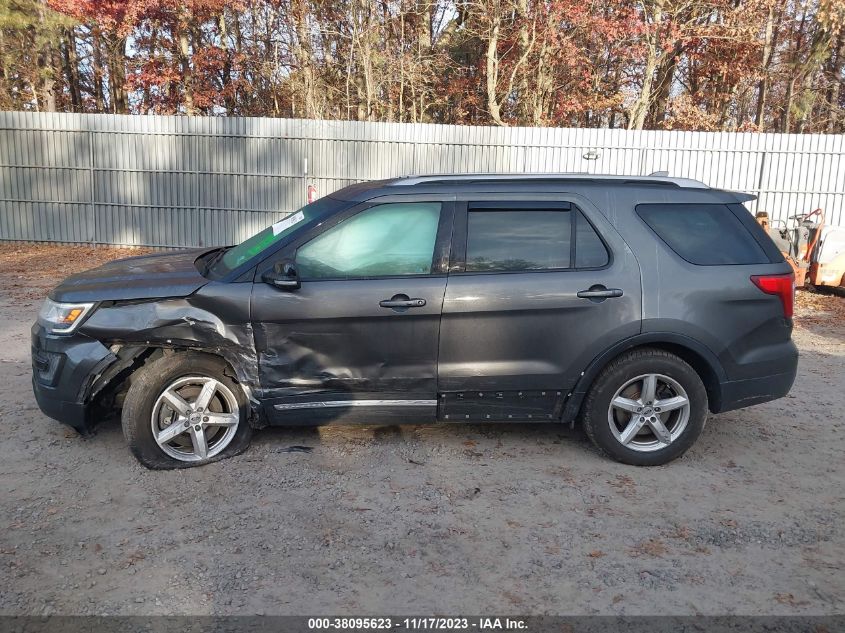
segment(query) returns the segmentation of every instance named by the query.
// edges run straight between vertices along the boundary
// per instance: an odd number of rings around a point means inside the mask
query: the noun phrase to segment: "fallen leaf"
[[[776,593],[775,596],[775,600],[781,604],[782,604],[794,607],[805,606],[810,604],[810,601],[801,600],[797,600],[792,593]]]

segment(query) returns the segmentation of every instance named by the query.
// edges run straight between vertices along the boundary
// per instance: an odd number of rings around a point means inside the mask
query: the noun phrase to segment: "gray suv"
[[[683,454],[701,433],[707,415],[777,399],[787,394],[796,376],[797,350],[791,339],[794,284],[790,266],[742,204],[753,196],[713,189],[696,181],[663,177],[474,174],[411,177],[353,185],[308,205],[236,246],[164,253],[120,260],[69,278],[50,293],[32,330],[33,388],[42,411],[88,435],[98,422],[119,411],[129,448],[146,467],[167,468],[204,464],[245,450],[254,429],[269,425],[320,425],[333,422],[400,424],[518,422],[581,423],[590,439],[612,458],[633,465],[661,465]]]

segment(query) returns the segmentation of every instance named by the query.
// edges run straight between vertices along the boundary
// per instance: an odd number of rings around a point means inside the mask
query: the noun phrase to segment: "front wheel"
[[[693,368],[680,358],[663,350],[647,348],[630,351],[618,358],[602,371],[592,386],[584,404],[583,426],[588,436],[597,446],[614,459],[627,464],[646,466],[665,464],[682,455],[695,441],[703,429],[707,417],[708,405],[706,390],[700,378]]]
[[[145,365],[134,374],[124,402],[122,417],[123,431],[131,451],[145,466],[155,469],[180,468],[204,464],[239,453],[248,446],[251,436],[251,428],[247,419],[247,401],[242,389],[226,372],[226,363],[215,357],[191,352],[170,354]]]

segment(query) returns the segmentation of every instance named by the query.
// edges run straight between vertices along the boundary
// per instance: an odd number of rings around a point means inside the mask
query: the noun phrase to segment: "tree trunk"
[[[665,58],[658,68],[655,89],[655,96],[650,108],[650,113],[648,117],[650,123],[650,127],[654,129],[658,128],[665,119],[667,114],[669,99],[677,65],[677,60],[683,49],[683,42],[677,41],[672,50]]]
[[[761,69],[762,73],[762,77],[758,83],[758,97],[756,110],[755,123],[759,130],[763,129],[766,104],[769,87],[769,78],[768,73],[774,49],[773,45],[774,33],[774,7],[772,6],[768,11],[764,36],[764,43]]]
[[[141,113],[148,114],[153,107],[151,90],[148,82],[144,82],[142,93]],[[151,28],[149,51],[148,52],[151,59],[156,57],[158,45],[158,27],[157,23],[154,23]]]
[[[307,4],[298,2],[293,17],[295,24],[295,40],[293,52],[299,76],[296,84],[301,85],[301,92],[298,96],[301,103],[303,116],[308,119],[314,119],[319,117],[318,107],[316,103],[315,86],[315,73],[313,63],[313,53],[307,21],[308,15]]]
[[[196,110],[194,106],[192,73],[190,61],[190,52],[189,39],[187,29],[182,28],[179,33],[178,37],[179,47],[179,55],[182,73],[183,102],[186,115],[191,116],[196,115]]]
[[[649,51],[643,73],[643,81],[640,92],[630,112],[630,118],[628,124],[628,130],[641,130],[643,129],[651,100],[652,89],[654,81],[654,75],[657,64],[657,55],[654,47],[650,45]]]
[[[7,77],[7,73],[5,59],[5,37],[1,28],[0,30],[0,81],[5,82]]]
[[[404,120],[404,103],[405,81],[405,14],[404,7],[400,7],[400,29],[398,50],[399,56],[399,63],[400,67],[399,72],[398,111],[398,122],[402,123]]]
[[[221,81],[224,104],[228,116],[234,115],[236,106],[236,96],[232,87],[231,74],[232,67],[229,46],[229,39],[225,11],[221,10],[218,19],[218,25],[220,36],[220,43],[224,58]]]
[[[507,125],[501,119],[500,105],[497,96],[498,74],[499,62],[497,54],[499,38],[500,24],[501,20],[498,14],[493,19],[493,23],[488,42],[486,53],[486,86],[488,111],[493,121],[496,125],[503,126]]]
[[[643,128],[652,98],[652,93],[655,72],[659,63],[660,51],[658,43],[662,17],[663,0],[656,0],[650,8],[652,13],[651,18],[651,29],[646,33],[647,52],[643,72],[643,79],[640,93],[630,111],[628,129],[639,130]],[[645,11],[649,12],[649,7],[645,7]]]
[[[788,80],[786,93],[784,101],[784,109],[781,120],[780,131],[782,133],[789,133],[791,122],[791,113],[794,96],[795,77]]]
[[[179,80],[181,91],[181,103],[187,116],[193,116],[197,114],[194,98],[194,86],[191,59],[191,35],[194,25],[192,16],[188,7],[185,3],[179,3],[178,16],[175,26],[174,40],[176,57],[179,62],[181,71]],[[173,103],[178,112],[179,99]]]
[[[110,37],[106,39],[108,52],[109,84],[109,90],[112,97],[111,102],[112,108],[112,112],[118,114],[125,114],[129,112],[127,98],[125,89],[126,77],[125,61],[126,57],[125,49],[127,40],[124,38],[117,38],[113,39]]]
[[[830,134],[838,131],[840,118],[840,109],[839,104],[843,79],[842,76],[845,69],[845,31],[841,31],[839,35],[838,42],[835,52],[831,59],[829,64],[830,68],[829,75],[830,86],[827,97],[828,107],[828,117],[827,130]]]
[[[64,39],[62,47],[62,55],[64,68],[73,112],[82,112],[82,107],[81,90],[79,80],[77,52],[76,51],[76,39],[72,28],[66,28],[64,31]]]
[[[102,46],[102,38],[98,28],[95,27],[92,35],[92,68],[93,90],[96,111],[99,113],[105,113],[105,97],[103,89],[103,69]]]
[[[429,89],[427,82],[428,74],[426,70],[433,46],[430,11],[432,6],[429,0],[425,0],[421,3],[416,3],[415,11],[416,37],[417,42],[416,51],[416,72],[412,74],[412,79],[417,85],[416,92],[418,96],[419,121],[425,123],[428,119],[426,112],[426,99]]]
[[[53,50],[51,45],[48,40],[42,47],[38,54],[37,61],[38,70],[41,77],[40,98],[42,105],[41,110],[48,112],[56,112],[56,106],[55,83],[53,61]],[[39,25],[44,29],[45,17],[46,0],[40,0],[38,7]]]
[[[766,75],[758,82],[758,95],[755,119],[755,124],[761,132],[764,128],[764,118],[769,86],[768,83],[768,75]]]
[[[730,89],[728,94],[723,97],[720,108],[720,112],[718,122],[719,131],[733,131],[736,127],[735,122],[733,126],[729,125],[730,118],[729,115],[731,106],[735,101],[737,90],[737,84],[733,84]]]
[[[535,103],[539,86],[535,85],[533,91],[530,80],[533,73],[523,72],[518,75],[519,97],[519,124],[530,125],[534,119],[536,111]],[[528,0],[516,0],[515,5],[515,16],[519,23],[518,37],[520,60],[526,59],[533,46],[530,34],[528,15]]]
[[[531,101],[531,105],[532,109],[530,123],[536,127],[544,125],[546,121],[547,106],[554,90],[554,81],[551,74],[552,68],[549,62],[546,42],[544,41],[537,59],[537,68],[535,76],[536,86]]]

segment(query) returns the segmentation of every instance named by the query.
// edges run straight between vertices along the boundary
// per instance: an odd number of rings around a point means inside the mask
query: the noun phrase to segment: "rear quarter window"
[[[769,257],[736,215],[728,206],[716,204],[693,204],[671,203],[667,204],[645,204],[636,206],[636,211],[643,220],[671,249],[688,262],[698,265],[738,265],[771,263]]]

